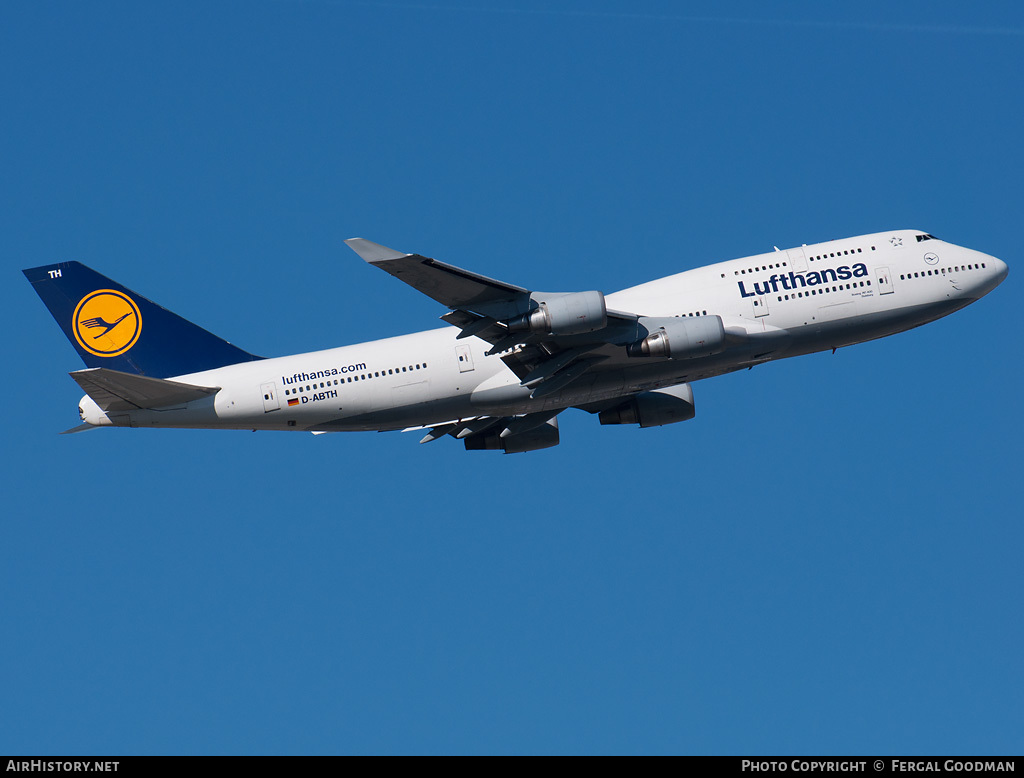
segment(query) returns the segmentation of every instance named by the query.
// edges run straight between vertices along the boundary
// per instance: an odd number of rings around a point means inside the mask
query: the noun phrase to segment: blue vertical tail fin
[[[183,375],[243,362],[262,359],[237,347],[78,262],[65,262],[23,270],[24,274],[88,367],[99,367],[160,378]]]

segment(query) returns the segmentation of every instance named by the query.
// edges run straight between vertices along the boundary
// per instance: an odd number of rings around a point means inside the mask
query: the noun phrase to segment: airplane
[[[423,443],[447,437],[462,440],[466,449],[521,453],[559,444],[558,415],[570,407],[596,414],[601,425],[663,426],[694,418],[693,382],[772,361],[856,344],[908,330],[948,315],[988,294],[1007,277],[1004,261],[916,230],[898,230],[773,251],[693,269],[606,295],[599,291],[544,293],[499,281],[417,254],[403,253],[358,237],[344,241],[359,257],[447,307],[443,328],[304,354],[264,359],[241,349],[74,260],[23,271],[87,366],[69,374],[86,393],[78,406],[82,424],[66,432],[105,427],[294,430],[314,432],[420,430]]]

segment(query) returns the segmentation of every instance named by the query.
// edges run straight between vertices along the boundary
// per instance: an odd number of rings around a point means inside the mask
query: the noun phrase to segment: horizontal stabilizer
[[[205,387],[146,376],[126,373],[105,368],[93,368],[70,373],[70,375],[99,407],[103,412],[142,409],[156,409],[182,405],[217,393],[221,387]]]
[[[59,433],[63,435],[70,434],[74,434],[89,431],[94,429],[98,429],[98,427],[91,424],[85,423],[69,429]]]

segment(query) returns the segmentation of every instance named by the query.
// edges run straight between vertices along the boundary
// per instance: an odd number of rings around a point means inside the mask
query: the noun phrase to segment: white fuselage
[[[141,427],[221,428],[329,431],[382,430],[423,427],[482,416],[518,415],[610,400],[639,392],[707,378],[768,361],[846,346],[907,330],[945,316],[987,294],[1006,277],[1007,266],[999,259],[909,230],[852,238],[738,259],[698,268],[610,294],[606,299],[609,309],[657,317],[720,316],[736,344],[715,356],[683,360],[629,358],[622,347],[601,347],[606,360],[558,393],[534,400],[499,355],[485,355],[491,344],[474,337],[457,340],[458,329],[451,327],[309,353],[243,363],[174,378],[178,382],[222,388],[212,396],[177,408],[104,414],[87,395],[81,402],[81,416],[89,424]]]

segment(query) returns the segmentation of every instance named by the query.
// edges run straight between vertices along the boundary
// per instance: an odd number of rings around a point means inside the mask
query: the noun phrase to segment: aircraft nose
[[[1008,268],[1005,262],[993,256],[979,253],[980,265],[985,268],[985,272],[977,277],[977,290],[981,296],[987,294],[996,288],[1006,277],[1008,273]]]
[[[998,286],[1008,276],[1008,267],[1006,263],[998,258],[992,257],[992,263],[995,276],[995,282]]]

